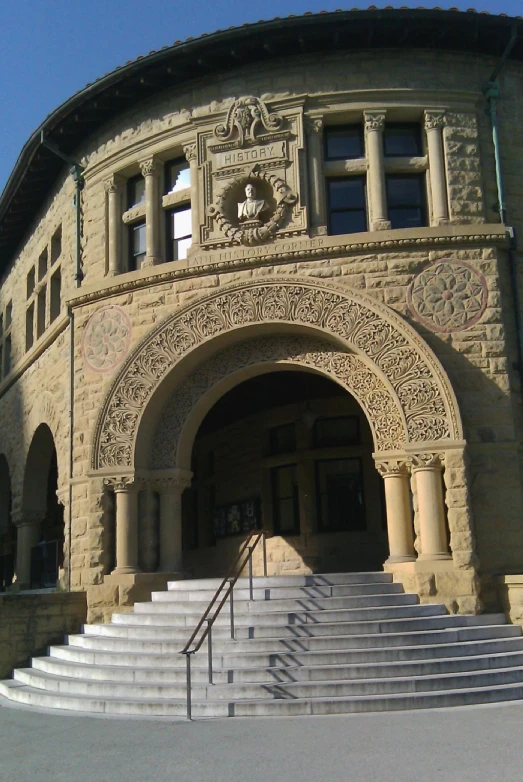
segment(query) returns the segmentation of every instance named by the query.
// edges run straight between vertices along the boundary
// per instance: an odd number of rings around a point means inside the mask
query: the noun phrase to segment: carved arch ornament
[[[462,439],[462,429],[455,398],[445,372],[432,352],[415,331],[392,311],[364,294],[346,287],[309,278],[279,276],[225,286],[216,293],[191,302],[161,323],[132,353],[113,381],[99,415],[92,450],[92,469],[133,467],[135,442],[141,417],[151,396],[175,365],[185,356],[215,336],[257,324],[278,323],[309,327],[311,336],[334,339],[341,350],[359,356],[391,390],[402,413],[403,423],[401,434],[386,439],[401,447],[407,443]]]

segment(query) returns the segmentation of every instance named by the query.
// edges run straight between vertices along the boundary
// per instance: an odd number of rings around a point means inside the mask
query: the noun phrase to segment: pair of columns
[[[127,476],[106,480],[106,484],[112,488],[115,495],[116,519],[116,567],[113,574],[140,573],[138,562],[139,558],[138,515],[138,491],[148,485],[159,493],[159,537],[160,553],[159,572],[179,572],[182,568],[182,492],[190,485],[191,473],[183,473],[172,477],[158,479],[151,483]]]
[[[162,180],[163,164],[153,157],[139,163],[141,173],[145,182],[145,205],[146,251],[143,267],[153,266],[162,262],[160,250],[160,203],[162,198],[160,184]],[[126,270],[122,267],[122,249],[121,245],[122,227],[122,197],[125,189],[126,179],[114,174],[105,181],[105,188],[108,198],[108,276],[113,276]],[[199,231],[198,200],[196,191],[197,175],[197,152],[196,144],[188,144],[183,147],[185,157],[190,166],[192,231],[193,241],[195,241]]]
[[[371,230],[385,230],[391,227],[388,216],[385,171],[385,161],[383,147],[383,134],[386,118],[386,110],[364,112],[370,217]],[[446,181],[443,138],[444,112],[438,111],[424,111],[424,124],[427,140],[432,208],[432,224],[437,225],[448,222],[449,216]],[[307,117],[305,126],[307,137],[308,165],[310,181],[310,199],[313,207],[311,211],[311,227],[313,234],[325,233],[326,220],[325,205],[323,194],[323,174],[322,170],[323,152],[322,132],[324,123],[321,118]]]
[[[420,544],[419,560],[435,560],[450,559],[446,530],[442,478],[442,457],[438,454],[429,453],[414,455],[405,459],[393,459],[376,462],[377,469],[384,479],[389,547],[389,563],[415,561],[413,522],[409,486],[409,471],[415,477],[418,509]]]

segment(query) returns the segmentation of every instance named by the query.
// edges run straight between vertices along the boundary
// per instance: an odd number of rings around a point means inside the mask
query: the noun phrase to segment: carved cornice
[[[107,297],[163,283],[170,283],[177,280],[225,272],[262,266],[272,263],[276,265],[289,264],[318,258],[323,259],[330,257],[341,258],[362,253],[394,251],[412,249],[439,249],[443,247],[456,245],[461,246],[506,245],[505,233],[495,233],[471,234],[465,233],[460,235],[446,234],[435,237],[405,237],[394,239],[373,240],[366,242],[356,242],[349,244],[335,244],[321,247],[313,246],[314,240],[310,242],[311,247],[306,245],[295,250],[283,250],[279,252],[273,252],[273,248],[267,248],[266,254],[258,257],[251,256],[245,250],[245,256],[228,260],[214,260],[212,255],[205,263],[198,264],[193,258],[191,266],[180,267],[174,266],[168,271],[162,271],[147,277],[140,276],[135,279],[126,274],[126,280],[118,281],[118,276],[107,281],[115,284],[72,297],[69,301],[73,307],[78,306]],[[281,246],[289,243],[282,240]],[[221,252],[217,252],[213,257],[219,256]]]
[[[370,132],[383,131],[385,125],[386,111],[364,111],[364,126],[366,132]]]

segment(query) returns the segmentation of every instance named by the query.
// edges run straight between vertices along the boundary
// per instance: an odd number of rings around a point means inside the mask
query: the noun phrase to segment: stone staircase
[[[417,596],[408,594],[385,573],[346,573],[319,575],[254,578],[254,601],[249,601],[248,579],[239,579],[234,591],[236,639],[231,640],[227,605],[213,627],[214,684],[208,685],[206,641],[192,661],[193,717],[295,715],[367,712],[489,703],[523,698],[523,640],[520,627],[507,624],[504,615],[450,616],[443,605],[420,605]],[[180,652],[220,583],[217,579],[171,582],[167,591],[152,594],[152,602],[136,604],[133,613],[114,614],[109,625],[85,625],[83,634],[68,636],[66,645],[50,647],[48,657],[32,659],[32,668],[15,670],[11,680],[0,682],[0,696],[19,703],[62,710],[125,715],[180,717],[186,715],[185,658]]]

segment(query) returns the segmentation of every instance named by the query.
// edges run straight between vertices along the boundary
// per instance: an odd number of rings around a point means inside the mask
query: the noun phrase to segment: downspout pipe
[[[73,441],[74,425],[74,312],[69,305],[68,310],[70,340],[69,371],[69,476],[68,499],[68,538],[69,542],[68,551],[67,584],[67,591],[71,591],[72,534],[73,477],[74,459]],[[81,194],[84,184],[83,173],[84,169],[81,165],[64,153],[53,143],[45,139],[42,131],[40,140],[42,145],[44,146],[69,165],[71,175],[75,184],[75,197],[74,201],[76,217],[75,255],[75,287],[79,288],[83,279],[81,249]]]
[[[517,238],[515,229],[507,225],[507,213],[504,184],[501,162],[501,150],[497,104],[500,97],[500,86],[498,77],[518,39],[518,33],[517,24],[513,24],[511,37],[503,53],[483,90],[486,99],[488,103],[488,110],[491,120],[495,162],[495,166],[498,201],[498,208],[501,224],[507,226],[507,233],[509,240],[508,258],[517,338],[517,350],[518,356],[517,369],[521,375],[523,371],[523,320],[518,289],[516,249],[517,251]]]

